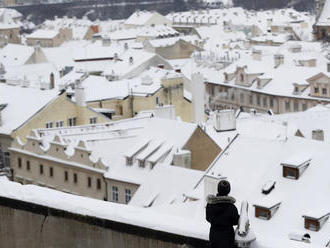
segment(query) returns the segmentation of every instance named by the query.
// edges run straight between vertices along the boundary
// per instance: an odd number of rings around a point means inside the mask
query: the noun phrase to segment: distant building
[[[66,28],[62,28],[58,30],[49,30],[41,29],[36,31],[31,34],[26,36],[26,39],[27,45],[32,46],[39,45],[42,47],[57,47],[61,45],[64,41],[71,40],[72,38],[72,29]]]
[[[319,40],[330,40],[330,1],[328,0],[318,0],[317,3],[317,18],[316,23],[314,29],[314,34],[316,39]]]
[[[71,101],[65,93],[58,95],[57,91],[53,89],[45,91],[37,89],[27,88],[23,85],[12,86],[1,83],[0,84],[0,152],[5,161],[0,161],[1,166],[9,166],[10,155],[8,151],[12,141],[18,137],[24,142],[26,137],[32,129],[39,128],[46,128],[72,126],[93,123],[101,123],[109,120],[107,117],[83,105],[82,102],[78,104]],[[48,82],[52,85],[52,81]]]
[[[170,25],[173,23],[168,18],[156,12],[142,11],[135,11],[124,23],[124,25],[129,28],[142,26],[146,26],[165,25]]]

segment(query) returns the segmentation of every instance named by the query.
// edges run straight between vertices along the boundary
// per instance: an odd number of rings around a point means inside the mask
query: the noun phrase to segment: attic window
[[[299,179],[299,178],[307,168],[310,165],[311,159],[303,159],[299,158],[297,159],[293,158],[286,161],[281,164],[283,168],[283,177],[291,179]]]
[[[133,158],[131,157],[126,157],[126,165],[130,166],[133,165]]]
[[[278,209],[279,209],[281,202],[276,202],[278,203],[274,203],[270,204],[266,203],[258,205],[254,205],[255,209],[255,217],[262,219],[268,220],[271,219]]]
[[[141,160],[137,161],[139,162],[139,167],[144,168],[145,166],[145,160]]]
[[[321,228],[329,218],[330,216],[330,212],[327,213],[320,216],[322,217],[313,217],[309,215],[305,215],[303,216],[304,220],[304,227],[309,230],[314,231],[319,231]]]

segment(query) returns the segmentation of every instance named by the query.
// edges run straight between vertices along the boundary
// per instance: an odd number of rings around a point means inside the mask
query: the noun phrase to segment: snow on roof
[[[52,39],[56,37],[59,33],[58,31],[52,30],[40,29],[26,36],[27,39]]]
[[[79,46],[74,49],[74,59],[75,61],[82,60],[94,59],[107,58],[113,58],[115,54],[119,55],[123,53],[124,49],[124,47],[122,44],[112,43],[108,46],[104,46],[102,45],[102,41],[97,41],[93,43],[88,43],[84,45]]]
[[[330,2],[329,0],[325,0],[325,3],[321,14],[317,23],[317,25],[322,26],[330,26]]]
[[[282,114],[270,116],[262,116],[259,118],[267,122],[274,122],[280,124],[286,121],[290,125],[295,127],[296,131],[299,130],[306,139],[312,139],[312,132],[316,130],[322,130],[324,134],[324,141],[330,144],[330,127],[329,129],[330,121],[330,110],[327,106],[321,105],[317,105],[316,107],[306,110],[308,111],[301,112]]]
[[[124,24],[129,25],[141,25],[139,26],[146,25],[153,17],[157,16],[157,18],[161,18],[165,20],[166,19],[167,18],[154,11],[153,12],[145,11],[135,11],[124,23]],[[167,23],[171,21],[167,20],[165,21],[168,21],[164,23]]]
[[[287,141],[279,141],[251,138],[241,134],[223,155],[217,160],[208,173],[220,174],[226,177],[231,182],[232,188],[231,195],[238,199],[237,206],[239,206],[241,201],[246,200],[252,204],[261,202],[265,202],[270,205],[275,202],[281,202],[281,206],[271,220],[265,221],[254,217],[254,208],[249,208],[250,223],[255,232],[258,241],[264,243],[270,244],[276,240],[277,244],[287,241],[289,233],[295,230],[304,230],[304,225],[301,217],[306,213],[306,209],[317,210],[317,206],[329,206],[329,202],[326,196],[330,193],[330,189],[326,186],[328,183],[326,178],[327,164],[327,158],[326,151],[330,148],[328,144],[303,139],[295,137],[289,137]],[[288,157],[298,152],[306,151],[313,155],[313,160],[311,160],[311,165],[300,179],[296,181],[288,180],[282,176],[282,168],[279,166],[283,158]],[[325,244],[328,242],[328,233],[330,229],[330,225],[325,225],[320,232],[311,234],[313,246]],[[276,182],[275,189],[267,196],[263,195],[261,191],[262,185],[268,180],[273,180]],[[306,195],[313,195],[313,198],[306,197]]]
[[[39,63],[37,64],[29,64],[17,66],[6,67],[6,72],[3,77],[4,79],[8,80],[21,81],[21,82],[26,81],[29,83],[26,86],[34,88],[38,88],[42,87],[42,83],[43,84],[49,85],[50,81],[50,76],[53,72],[55,83],[56,86],[60,77],[58,70],[54,66],[52,63]]]
[[[185,236],[198,238],[207,239],[207,227],[201,228],[199,224],[201,224],[181,217],[159,212],[151,208],[149,209],[114,203],[97,200],[91,198],[73,195],[46,188],[33,185],[21,185],[21,184],[4,180],[0,180],[1,189],[0,194],[1,196],[50,207],[86,216],[90,216],[138,226]]]
[[[163,25],[157,25],[153,26],[144,26],[135,28],[125,29],[120,29],[110,33],[111,34],[106,33],[111,39],[112,40],[124,40],[135,39],[140,36],[145,37],[165,37],[169,36],[180,35],[179,34],[176,30],[171,27]]]
[[[195,41],[200,41],[200,38],[196,35],[190,35],[188,36],[180,36],[168,38],[157,39],[149,40],[148,42],[154,47],[165,47],[170,46],[181,40],[185,41],[194,45],[195,43]]]
[[[149,174],[145,181],[142,184],[134,195],[129,204],[132,205],[142,207],[150,204],[146,204],[148,196],[154,195],[157,197],[153,200],[152,207],[164,204],[175,204],[177,200],[182,202],[183,194],[192,187],[201,176],[203,172],[169,165],[165,164],[158,164]],[[170,186],[175,184],[175,187]]]
[[[90,75],[81,82],[85,90],[86,97],[86,101],[96,101],[110,99],[122,99],[127,97],[132,94],[135,96],[146,96],[151,95],[157,92],[161,87],[161,79],[165,76],[171,71],[163,69],[152,67],[150,69],[145,71],[140,75],[136,77],[130,79],[126,79],[115,81],[109,82],[105,77],[101,76],[94,76]],[[67,84],[71,82],[77,78],[80,78],[78,73],[77,76],[72,79],[68,79],[68,77],[65,77],[61,80],[63,84]],[[151,84],[144,84],[144,79],[147,75],[152,79]]]
[[[318,99],[315,97],[310,96],[310,87],[306,88],[300,95],[294,94],[294,83],[304,84],[309,85],[308,79],[322,72],[326,73],[327,67],[327,60],[319,50],[318,52],[318,45],[312,46],[314,50],[310,50],[310,47],[304,48],[305,43],[303,43],[302,53],[292,53],[288,51],[287,44],[278,48],[276,54],[280,53],[284,55],[284,63],[277,67],[274,67],[274,53],[271,51],[275,49],[272,47],[264,46],[265,48],[259,51],[260,45],[254,50],[262,53],[260,61],[255,59],[249,54],[243,54],[240,58],[224,69],[220,70],[220,73],[216,68],[205,66],[204,63],[200,64],[197,64],[195,69],[203,74],[207,81],[218,84],[223,84],[235,88],[248,89],[251,91],[274,95],[308,99]],[[272,79],[264,87],[259,88],[256,80],[251,82],[252,86],[251,87],[241,86],[235,83],[234,77],[230,82],[225,82],[224,73],[230,74],[235,72],[238,67],[244,67],[245,72],[249,74],[260,74],[255,76],[255,79],[259,77],[263,78]],[[306,56],[318,58],[316,62],[317,66],[313,67],[301,66],[298,62]]]
[[[8,104],[1,112],[2,118],[2,124],[0,127],[0,132],[5,134],[9,134],[23,124],[54,99],[57,97],[57,91],[53,90],[42,91],[38,89],[26,88],[21,87],[17,86],[11,86],[4,84],[0,84],[0,104]]]
[[[2,63],[5,67],[8,66],[15,66],[24,65],[32,55],[34,52],[34,48],[32,47],[21,45],[13,44],[9,44],[0,50],[0,63]]]

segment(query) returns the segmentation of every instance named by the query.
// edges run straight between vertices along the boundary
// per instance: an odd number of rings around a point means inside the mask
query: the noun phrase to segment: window
[[[281,202],[274,202],[274,203],[268,206],[258,205],[254,205],[255,209],[255,217],[263,219],[268,220],[272,218],[279,208],[281,204]]]
[[[73,179],[74,183],[78,183],[78,178],[77,173],[74,173],[73,175]]]
[[[314,92],[315,94],[319,93],[319,88],[317,87],[314,88]]]
[[[133,165],[133,158],[131,157],[126,157],[126,164],[129,165]]]
[[[294,110],[296,113],[299,109],[299,104],[296,100],[294,103]]]
[[[94,117],[90,118],[90,124],[96,124],[97,122],[97,117]]]
[[[323,95],[327,95],[327,89],[326,88],[322,88],[322,93]]]
[[[73,118],[69,118],[68,121],[68,125],[71,126],[76,126],[76,117],[71,117]]]
[[[41,163],[39,167],[40,175],[44,174],[43,173],[43,165]]]
[[[64,121],[57,121],[56,124],[57,129],[59,127],[63,127],[64,125]]]
[[[67,183],[68,179],[68,171],[65,171],[64,174],[64,179]]]
[[[50,167],[49,170],[49,176],[52,177],[53,177],[53,167]]]
[[[6,167],[10,167],[10,153],[8,152],[4,152],[4,163]],[[0,162],[1,164],[1,160]]]
[[[101,188],[101,179],[97,179],[97,189],[100,190]]]
[[[231,95],[231,100],[234,101],[235,99],[235,95],[233,91]]]
[[[249,95],[249,104],[252,105],[253,105],[253,95]]]
[[[30,161],[26,161],[26,168],[29,172],[30,170]]]
[[[125,189],[125,203],[129,203],[129,202],[131,199],[131,190],[129,189]]]
[[[270,108],[273,108],[274,106],[274,100],[271,96],[270,101]]]
[[[307,104],[305,103],[302,104],[302,109],[303,111],[307,110]]]
[[[257,95],[257,104],[259,107],[261,103],[260,102],[260,95]]]
[[[244,94],[242,92],[240,95],[240,103],[244,103]]]
[[[92,181],[91,177],[88,177],[87,180],[88,187],[89,189],[92,185]]]
[[[114,202],[118,202],[119,198],[119,196],[118,187],[114,186],[112,188],[112,199]]]
[[[294,92],[298,93],[299,91],[299,89],[296,85],[294,88]]]
[[[267,98],[265,96],[263,99],[263,106],[266,107],[267,107]]]
[[[145,160],[139,160],[139,167],[143,167],[144,169],[145,165]]]
[[[53,128],[53,122],[49,122],[47,123],[46,124],[46,128]]]
[[[159,105],[159,97],[156,97],[155,99],[156,105]]]
[[[285,103],[285,107],[286,111],[290,111],[290,101],[286,101]]]
[[[244,82],[244,75],[242,74],[240,74],[240,82]]]
[[[311,216],[305,215],[303,216],[304,220],[304,227],[309,230],[315,231],[319,231],[322,227],[328,220],[330,216],[330,212],[323,212],[325,213],[321,213],[314,215],[316,216]]]
[[[215,89],[214,85],[210,85],[210,93],[213,97],[215,93]]]
[[[20,158],[18,158],[18,168],[22,168],[22,159]]]

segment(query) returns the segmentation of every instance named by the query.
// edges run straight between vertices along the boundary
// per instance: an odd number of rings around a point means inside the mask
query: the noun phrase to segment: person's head
[[[221,180],[218,184],[218,195],[221,196],[227,196],[230,192],[231,188],[230,183],[226,180]]]

